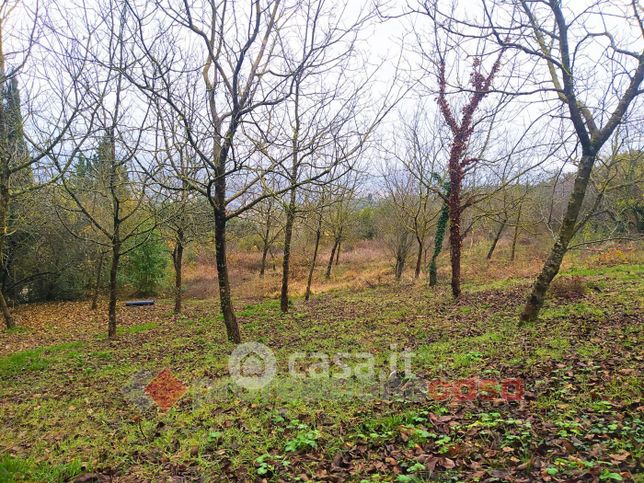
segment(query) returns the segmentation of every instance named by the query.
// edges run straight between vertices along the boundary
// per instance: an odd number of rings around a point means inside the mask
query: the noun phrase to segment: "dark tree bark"
[[[241,343],[241,337],[238,324],[233,307],[227,261],[226,242],[227,215],[226,210],[226,170],[228,154],[232,148],[232,142],[240,122],[239,113],[235,113],[231,118],[229,126],[225,136],[216,139],[215,156],[217,162],[214,167],[214,199],[209,195],[209,200],[214,209],[215,231],[215,242],[216,262],[221,312],[224,319],[228,340],[237,344]]]
[[[463,108],[460,123],[455,119],[446,97],[445,62],[441,59],[439,66],[439,93],[438,102],[441,112],[451,131],[453,137],[451,142],[448,166],[450,190],[448,196],[450,254],[452,274],[451,285],[453,298],[458,298],[461,293],[461,253],[463,236],[461,232],[461,216],[463,211],[467,206],[461,204],[461,191],[466,168],[479,161],[475,158],[465,158],[469,143],[474,130],[474,115],[481,102],[490,91],[492,82],[500,67],[500,63],[503,52],[502,48],[488,76],[481,74],[481,61],[476,57],[470,77],[473,90],[467,102]]]
[[[232,304],[231,290],[228,272],[226,249],[226,219],[221,210],[215,209],[215,241],[216,261],[221,311],[224,319],[228,340],[235,343],[241,343],[241,338],[237,321]]]
[[[596,157],[592,154],[587,154],[582,157],[577,175],[558,237],[539,275],[533,285],[531,293],[520,317],[523,322],[536,319],[543,304],[550,284],[559,271],[560,266],[569,244],[576,231],[576,222],[584,200],[586,190]]]
[[[336,251],[339,245],[339,239],[336,238],[333,245],[329,260],[327,266],[325,276],[326,279],[329,279],[331,275],[333,264],[335,257]]]
[[[449,208],[449,230],[450,252],[451,274],[451,288],[453,297],[458,298],[461,293],[461,277],[460,273],[461,265],[460,261],[462,245],[462,237],[460,231],[461,210],[460,205],[460,195],[462,180],[462,170],[453,166],[450,170],[450,190],[448,206]],[[460,155],[454,159],[459,159]]]
[[[338,243],[336,253],[335,261],[335,265],[338,266],[339,264],[340,255],[341,251],[341,240],[339,240]]]
[[[0,228],[2,231],[0,234],[0,257],[4,257],[4,249],[7,230],[7,221],[9,205],[8,176],[8,167],[3,162],[2,171],[0,175]],[[15,321],[11,313],[6,300],[5,295],[2,289],[0,289],[0,304],[6,328],[11,329],[15,327]]]
[[[513,261],[515,260],[516,249],[518,238],[519,231],[520,227],[520,223],[522,211],[522,204],[519,204],[516,221],[514,229],[513,239],[512,242],[510,260]]]
[[[175,273],[175,284],[174,297],[175,301],[174,306],[174,314],[179,315],[182,310],[182,264],[185,240],[184,239],[184,233],[183,229],[177,229],[177,237],[175,247],[172,253],[173,262]]]
[[[436,227],[436,231],[434,239],[434,249],[429,267],[429,286],[435,286],[437,283],[437,259],[442,250],[443,243],[449,217],[449,208],[447,203],[443,203]],[[449,195],[449,183],[443,183],[443,187],[446,195]]]
[[[299,157],[299,137],[300,123],[299,106],[300,92],[299,90],[301,77],[296,74],[295,79],[294,106],[294,123],[291,141],[291,163],[290,179],[289,202],[286,212],[286,219],[283,254],[282,281],[280,299],[280,308],[283,313],[287,313],[289,306],[289,283],[290,261],[292,235],[296,212],[296,193],[298,177]]]
[[[295,218],[295,189],[293,188],[290,193],[290,200],[287,212],[285,228],[285,233],[283,253],[282,270],[282,278],[280,300],[280,308],[283,313],[288,312],[289,302],[289,294],[288,296],[289,284],[290,257],[293,227]]]
[[[641,93],[640,85],[644,79],[644,51],[638,55],[638,67],[634,72],[627,87],[603,127],[599,127],[590,110],[577,98],[575,80],[572,66],[568,34],[568,26],[561,5],[554,1],[549,3],[557,25],[560,56],[559,69],[563,86],[562,88],[558,77],[552,76],[553,85],[562,91],[559,97],[562,102],[566,104],[582,150],[582,155],[573,187],[557,239],[539,275],[535,281],[523,311],[520,317],[521,322],[533,321],[537,318],[545,300],[545,296],[551,282],[558,273],[564,256],[571,240],[580,227],[577,223],[590,179],[597,154],[616,129],[634,99]],[[532,23],[542,52],[549,52],[526,3],[522,4]],[[548,60],[551,72],[556,71],[552,61]]]
[[[308,301],[310,298],[312,281],[316,264],[321,237],[322,229],[322,219],[320,216],[316,230],[315,242],[314,246],[314,250],[310,266],[307,280],[307,284],[305,294],[305,301]]]
[[[109,293],[108,322],[108,339],[114,339],[117,334],[117,315],[116,311],[117,307],[117,298],[118,282],[117,280],[119,264],[121,253],[121,243],[117,233],[113,239],[112,244],[112,257],[110,270]]]
[[[0,241],[0,263],[4,263],[4,251],[6,238],[9,231],[8,227],[10,186],[10,148],[8,140],[7,117],[5,110],[4,99],[1,99],[0,106],[0,151],[0,156],[3,156],[0,160]],[[2,311],[6,328],[11,329],[15,327],[15,321],[8,306],[5,294],[0,287],[0,307]],[[0,38],[0,78],[2,90],[1,95],[4,96],[5,82],[5,59]]]
[[[401,280],[405,265],[406,259],[406,251],[401,247],[399,247],[396,253],[395,277],[397,281]]]
[[[265,242],[262,250],[262,254],[260,268],[259,277],[263,278],[265,274],[266,263],[268,254],[268,246]]]
[[[265,229],[263,235],[263,240],[262,255],[259,275],[264,278],[266,267],[267,257],[269,252],[270,244],[271,217],[269,212],[267,218]]]
[[[109,145],[109,161],[111,165],[110,174],[110,191],[112,198],[113,211],[112,215],[113,219],[112,223],[113,229],[111,240],[112,244],[112,258],[110,272],[110,289],[108,313],[108,338],[111,339],[115,338],[117,334],[117,319],[116,306],[117,308],[118,272],[119,264],[122,253],[121,224],[121,202],[117,193],[119,184],[118,180],[119,176],[116,157],[115,132],[114,125],[108,129],[107,138]]]
[[[419,238],[417,236],[418,251],[415,269],[415,278],[418,279],[420,275],[421,271],[421,267],[423,259],[424,247],[423,241]]]
[[[489,260],[492,258],[494,252],[500,238],[505,228],[507,220],[505,218],[500,224],[492,243],[492,244],[486,256],[486,259]]]
[[[98,263],[96,271],[95,285],[92,300],[91,306],[91,310],[97,310],[98,306],[98,301],[100,290],[101,281],[105,254],[101,252]]]

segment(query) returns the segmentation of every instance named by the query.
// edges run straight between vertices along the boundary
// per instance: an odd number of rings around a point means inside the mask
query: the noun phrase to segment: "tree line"
[[[329,278],[346,241],[353,237],[380,238],[391,252],[395,277],[400,279],[412,251],[415,278],[426,272],[430,286],[437,282],[439,256],[445,244],[449,250],[452,296],[461,296],[461,244],[476,230],[490,233],[489,259],[505,231],[512,230],[512,260],[521,233],[550,233],[553,245],[522,312],[521,321],[535,320],[567,250],[609,238],[635,238],[642,232],[640,88],[644,72],[643,31],[636,2],[599,2],[580,12],[555,0],[540,3],[483,1],[473,20],[462,12],[462,6],[427,0],[402,7],[384,2],[358,7],[347,1],[310,0],[294,2],[280,0],[173,2],[158,0],[102,0],[74,6],[84,15],[71,15],[67,3],[5,2],[0,9],[0,209],[2,277],[0,300],[6,327],[14,327],[9,301],[72,297],[91,288],[94,307],[100,291],[108,288],[108,337],[116,337],[118,285],[128,283],[147,293],[160,283],[168,253],[174,269],[175,313],[182,310],[182,267],[187,246],[213,238],[220,308],[229,340],[242,341],[233,306],[228,262],[231,239],[240,233],[260,240],[261,276],[275,247],[281,252],[280,309],[288,312],[294,240],[301,226],[312,238],[305,297],[308,301],[323,243],[331,247],[324,274]],[[413,28],[414,39],[400,39],[382,59],[371,54],[368,41],[382,25],[394,22]],[[595,22],[611,14],[631,27],[618,32],[614,21]]]

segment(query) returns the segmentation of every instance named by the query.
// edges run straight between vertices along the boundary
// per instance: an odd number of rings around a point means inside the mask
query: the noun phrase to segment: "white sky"
[[[418,86],[400,106],[400,115],[394,113],[382,127],[380,136],[395,140],[400,130],[400,120],[408,120],[419,105],[425,106],[431,118],[435,110],[436,84],[431,67],[422,74],[417,68],[421,64],[430,67],[418,54],[419,44],[429,51],[433,42],[431,23],[427,17],[412,14],[401,18],[374,23],[363,32],[365,55],[371,66],[379,65],[373,90],[375,98],[387,91],[396,73],[396,66],[411,70],[399,76],[406,83],[422,78],[422,86]],[[629,0],[614,0],[604,2],[573,0],[565,2],[570,19],[588,7],[588,13],[579,17],[579,22],[571,30],[571,37],[578,39],[586,34],[607,29],[613,34],[616,42],[629,50],[640,51],[644,48],[644,39],[633,21],[625,22],[623,16],[631,14]],[[580,51],[575,67],[580,79],[579,86],[585,86],[582,96],[594,110],[596,115],[605,118],[614,106],[615,100],[611,81],[624,82],[622,77],[613,75],[606,57],[602,55],[608,41],[607,37],[590,37]],[[503,143],[517,137],[525,126],[544,112],[558,106],[558,101],[550,105],[538,102],[543,96],[520,97],[508,108],[505,122],[500,124],[496,132],[499,139],[498,149],[503,150]],[[33,98],[37,94],[49,98],[50,85],[61,82],[49,66],[43,68],[49,57],[36,48],[25,71],[32,78],[20,80]],[[23,38],[30,16],[23,13],[28,10],[32,10],[37,0],[28,0],[21,6],[22,12],[13,15],[4,35],[8,51],[16,44],[15,31]],[[481,0],[462,0],[456,3],[456,14],[463,19],[480,21],[482,17]],[[467,51],[474,53],[474,42],[460,42],[459,47],[463,50],[450,57],[454,65],[460,60],[459,72],[451,80],[466,78],[471,60],[464,58]],[[66,14],[81,20],[81,11],[74,7],[83,0],[59,0],[56,5]],[[403,2],[391,0],[381,10],[394,16],[404,10]],[[534,59],[521,54],[516,62],[523,71],[532,69]],[[643,119],[642,101],[637,101],[631,110],[631,119]],[[552,119],[544,128],[561,137],[559,120]],[[53,2],[40,0],[41,15],[51,14]],[[349,10],[356,12],[366,4],[362,0],[349,0]],[[511,73],[507,63],[497,79],[502,84]],[[631,134],[633,142],[641,147],[641,127]],[[531,74],[546,76],[543,65]],[[439,1],[440,8],[446,9],[451,5],[451,1]],[[537,138],[548,136],[544,131],[534,133]],[[85,0],[87,7],[95,6],[94,0]],[[458,102],[453,98],[454,111],[458,112]],[[570,123],[563,122],[565,127],[570,130]],[[634,65],[633,60],[628,58],[629,66]],[[525,85],[525,90],[535,86]]]

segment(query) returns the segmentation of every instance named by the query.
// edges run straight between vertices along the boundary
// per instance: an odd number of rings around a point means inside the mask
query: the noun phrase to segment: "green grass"
[[[564,271],[560,272],[560,275],[581,276],[591,277],[598,276],[611,276],[614,280],[625,281],[640,280],[644,275],[644,264],[623,264],[621,265],[590,267],[572,267]]]
[[[21,482],[26,481],[59,482],[68,481],[83,472],[83,466],[78,459],[66,464],[52,466],[44,464],[40,464],[28,459],[21,459],[6,455],[0,457],[0,482]]]
[[[239,314],[244,341],[261,340],[275,352],[279,376],[260,393],[241,390],[228,379],[228,357],[235,345],[228,343],[218,314],[189,316],[184,320],[169,319],[124,327],[115,342],[94,338],[87,342],[35,348],[0,357],[0,425],[0,454],[13,454],[0,459],[0,481],[63,481],[85,471],[114,471],[125,478],[159,482],[173,476],[197,479],[219,474],[220,479],[294,481],[302,475],[316,481],[333,472],[330,462],[339,454],[350,453],[355,470],[346,480],[394,481],[398,476],[385,461],[397,461],[400,473],[413,479],[421,470],[420,454],[451,458],[457,467],[450,469],[437,465],[433,478],[446,481],[464,479],[470,470],[463,462],[481,458],[484,470],[510,468],[527,481],[543,480],[545,472],[515,469],[539,452],[544,471],[552,467],[559,479],[582,480],[584,463],[573,465],[565,452],[594,467],[597,475],[635,468],[634,458],[641,455],[642,425],[636,410],[642,378],[636,370],[642,333],[636,317],[642,283],[628,277],[629,270],[596,269],[596,283],[615,292],[593,292],[575,303],[550,299],[540,322],[518,327],[514,285],[527,284],[527,280],[503,281],[484,291],[464,291],[465,300],[454,305],[445,288],[404,290],[392,285],[361,291],[338,291],[318,297],[315,304],[296,303],[288,314],[281,314],[277,299],[245,305]],[[419,379],[453,381],[464,378],[500,380],[511,376],[523,379],[531,396],[519,404],[478,400],[465,404],[407,397],[403,392],[382,397],[382,383],[388,379],[390,355],[405,348],[413,352],[412,368]],[[286,376],[290,355],[295,352],[317,353],[335,354],[366,352],[374,356],[375,376],[385,375],[383,380],[338,379],[300,380]],[[177,405],[167,412],[137,406],[132,391],[144,391],[134,383],[144,369],[152,376],[167,367],[190,388]],[[589,455],[594,447],[602,456],[625,451],[632,455],[621,467]],[[581,442],[571,450],[560,439],[574,437]],[[628,297],[612,296],[631,289]]]
[[[0,358],[0,378],[5,378],[14,377],[27,372],[38,371],[42,371],[48,368],[52,362],[66,358],[73,358],[81,354],[76,349],[82,348],[82,343],[78,342],[71,342],[62,344],[49,346],[17,352]]]
[[[149,322],[147,323],[138,324],[124,327],[117,327],[117,334],[120,335],[132,334],[136,334],[149,331],[158,327],[158,323]]]

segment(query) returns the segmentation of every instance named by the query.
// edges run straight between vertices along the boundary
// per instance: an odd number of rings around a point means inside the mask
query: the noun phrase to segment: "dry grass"
[[[515,279],[530,279],[538,274],[551,245],[542,240],[537,243],[522,238],[517,246],[515,260],[511,260],[511,239],[501,239],[491,260],[484,258],[489,248],[489,241],[472,238],[465,242],[462,259],[462,280],[464,284],[472,286]],[[342,248],[339,265],[334,264],[331,277],[326,280],[325,273],[331,247],[323,247],[319,255],[312,286],[313,295],[337,290],[368,288],[394,282],[393,266],[394,262],[389,251],[378,241],[361,241]],[[279,254],[268,260],[265,276],[259,277],[261,254],[257,251],[246,251],[232,249],[229,256],[229,271],[235,297],[246,300],[279,297],[281,281],[281,258]],[[590,266],[641,263],[643,251],[635,244],[605,246],[600,250],[575,251],[568,254],[562,265],[562,271],[580,263]],[[186,298],[209,299],[217,296],[216,270],[213,255],[206,255],[202,253],[195,262],[186,267],[184,275]],[[302,296],[305,291],[310,259],[310,247],[296,247],[292,258],[290,286],[291,296]],[[423,270],[419,279],[414,279],[414,266],[416,253],[412,250],[403,278],[404,283],[426,284],[426,262],[423,263]],[[448,284],[450,275],[449,249],[444,249],[439,259],[439,284]]]
[[[319,293],[346,288],[378,285],[393,278],[386,251],[379,243],[370,241],[363,241],[348,247],[341,252],[339,265],[333,265],[331,278],[325,279],[325,273],[330,253],[329,247],[324,247],[319,254],[312,286],[313,293]],[[279,296],[281,280],[281,257],[269,258],[264,276],[260,278],[261,254],[256,251],[231,251],[229,258],[229,270],[235,296],[244,299],[267,298],[275,298]],[[217,297],[216,269],[212,257],[200,257],[197,262],[185,268],[184,275],[187,297],[202,299]],[[292,257],[290,292],[295,296],[304,295],[310,260],[300,251]]]

